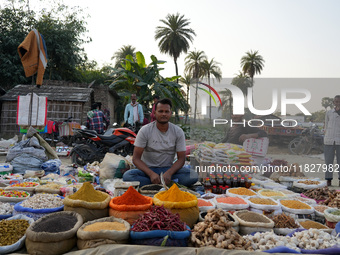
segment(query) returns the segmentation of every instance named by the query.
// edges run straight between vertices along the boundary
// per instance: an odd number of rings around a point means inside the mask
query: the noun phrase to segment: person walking
[[[131,94],[131,103],[127,104],[125,108],[124,117],[125,124],[134,125],[136,122],[143,123],[144,117],[142,106],[137,102],[137,98],[136,94]]]
[[[333,100],[334,108],[326,112],[325,121],[325,126],[324,131],[325,129],[324,144],[324,151],[325,163],[327,167],[327,171],[325,173],[325,178],[327,181],[327,186],[331,186],[331,184],[333,177],[333,172],[338,172],[339,185],[340,187],[340,173],[339,169],[340,165],[340,95],[336,95]],[[336,159],[337,165],[333,165],[335,155]]]
[[[106,117],[103,112],[99,110],[99,106],[97,103],[93,103],[91,108],[92,110],[87,113],[87,120],[86,127],[90,130],[94,130],[99,134],[105,133],[104,132],[104,123],[107,127],[109,125],[109,121]]]

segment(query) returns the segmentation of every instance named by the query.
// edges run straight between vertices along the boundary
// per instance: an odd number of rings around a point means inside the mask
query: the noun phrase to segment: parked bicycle
[[[302,154],[310,154],[312,150],[316,150],[319,153],[323,153],[324,149],[324,145],[323,140],[324,136],[316,125],[312,125],[314,126],[307,128],[303,130],[300,137],[294,139],[289,143],[288,147],[290,152],[293,154],[301,155]]]

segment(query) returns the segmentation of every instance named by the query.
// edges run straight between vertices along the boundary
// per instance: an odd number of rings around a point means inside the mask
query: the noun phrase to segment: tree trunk
[[[178,69],[177,60],[175,57],[174,60],[175,66],[176,76],[178,76]],[[178,85],[178,77],[176,80],[176,81]]]
[[[197,101],[198,87],[198,78],[196,78],[196,84],[195,99],[195,103],[194,118],[194,123],[196,123],[196,119],[197,105]]]
[[[211,115],[211,97],[209,94],[209,120],[211,124],[211,118],[212,120]],[[210,87],[210,73],[208,73],[208,84]],[[211,95],[211,90],[209,86],[209,91]]]

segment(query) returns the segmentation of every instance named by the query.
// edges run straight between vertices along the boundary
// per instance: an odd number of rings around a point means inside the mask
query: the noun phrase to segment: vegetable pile
[[[150,211],[143,214],[140,218],[136,220],[131,230],[137,232],[142,232],[154,230],[162,230],[179,231],[183,231],[187,230],[185,224],[180,219],[179,214],[174,214],[169,211],[162,206],[153,206]]]
[[[246,242],[244,238],[238,234],[238,232],[232,228],[233,222],[228,220],[229,218],[227,213],[221,209],[214,210],[210,210],[205,217],[203,222],[197,223],[192,231],[191,240],[194,246],[198,247],[207,246],[212,246],[218,248],[229,249],[244,250],[248,250],[253,251],[251,246],[251,242]]]
[[[331,195],[333,195],[337,193],[337,191],[335,190],[329,190],[328,187],[324,187],[322,188],[318,188],[309,190],[303,193],[306,196],[312,199],[319,200],[325,200]]]

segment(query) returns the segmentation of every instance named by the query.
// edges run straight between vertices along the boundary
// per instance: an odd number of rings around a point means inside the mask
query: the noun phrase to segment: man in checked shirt
[[[109,121],[108,120],[102,111],[99,110],[99,106],[97,103],[93,103],[95,104],[92,104],[92,110],[87,113],[87,123],[86,125],[89,130],[94,130],[99,134],[103,134],[104,132],[104,123],[105,121],[107,127],[109,125]]]

